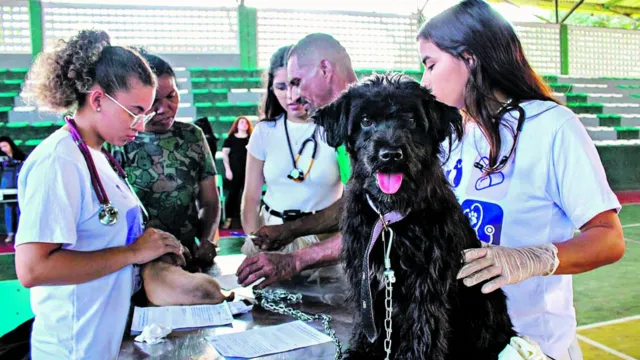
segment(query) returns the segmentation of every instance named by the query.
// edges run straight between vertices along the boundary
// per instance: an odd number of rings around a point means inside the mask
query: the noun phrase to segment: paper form
[[[186,329],[231,324],[233,320],[232,313],[228,303],[225,302],[215,305],[178,306],[135,308],[133,318],[131,332],[140,332],[148,325],[154,324],[167,326],[174,330],[179,329]]]
[[[242,301],[234,301],[229,303],[229,305],[232,315],[237,315],[247,313],[251,311],[253,309],[253,305],[247,305]]]
[[[295,321],[289,323],[245,331],[240,333],[228,334],[216,336],[211,336],[207,338],[221,355],[227,357],[235,357],[250,358],[289,351],[295,349],[316,345],[332,341],[331,338],[301,321]]]

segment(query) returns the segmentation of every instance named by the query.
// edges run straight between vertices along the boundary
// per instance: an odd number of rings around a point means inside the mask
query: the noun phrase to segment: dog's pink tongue
[[[379,188],[386,194],[392,194],[396,193],[399,189],[401,185],[403,178],[403,173],[377,173],[377,180]]]

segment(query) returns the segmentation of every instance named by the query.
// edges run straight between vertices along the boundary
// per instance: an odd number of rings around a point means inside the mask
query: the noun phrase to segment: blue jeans
[[[18,205],[15,203],[6,203],[5,206],[5,222],[6,230],[7,234],[13,234],[16,232],[18,223],[19,216]]]
[[[7,234],[14,234],[17,230],[18,221],[19,217],[19,209],[17,203],[5,203],[5,220],[6,230]],[[0,189],[15,189],[17,184],[17,175],[19,170],[19,166],[4,166],[2,170],[2,175],[0,183]]]

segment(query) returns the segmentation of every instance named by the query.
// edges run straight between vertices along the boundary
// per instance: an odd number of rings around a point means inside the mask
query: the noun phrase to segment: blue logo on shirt
[[[455,164],[453,168],[445,172],[445,176],[449,181],[451,184],[453,188],[457,188],[459,185],[461,181],[463,171],[462,170],[462,159],[458,159]]]
[[[494,245],[500,245],[501,233],[503,221],[503,210],[499,205],[481,201],[468,199],[463,202],[461,206],[464,214],[468,217],[471,225],[475,231],[479,240]]]
[[[493,172],[485,176],[481,177],[476,181],[475,185],[475,189],[479,191],[487,189],[501,184],[505,181],[505,175],[501,172]],[[482,157],[478,162],[487,168],[489,165],[489,159],[486,157]]]
[[[509,191],[511,180],[513,173],[515,167],[511,159],[501,171],[491,172],[485,175],[485,169],[489,167],[489,159],[485,156],[481,156],[476,159],[474,166],[469,173],[469,181],[466,195],[469,197],[489,199],[493,201],[498,201],[504,199]]]
[[[137,238],[141,236],[143,232],[143,228],[141,216],[141,211],[139,207],[135,206],[127,211],[126,216],[128,232],[127,230],[126,246],[132,244]]]

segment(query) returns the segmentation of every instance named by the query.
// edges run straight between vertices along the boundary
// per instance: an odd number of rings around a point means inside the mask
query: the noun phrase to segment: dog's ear
[[[463,119],[460,112],[457,108],[449,106],[436,100],[435,98],[428,89],[424,88],[422,100],[422,106],[427,117],[429,131],[433,131],[436,135],[437,141],[440,143],[453,136],[460,138],[463,132]]]
[[[332,147],[336,148],[346,142],[349,134],[350,123],[349,118],[351,103],[348,96],[348,92],[346,92],[333,102],[315,111],[312,116],[315,123],[324,129],[324,140]]]

